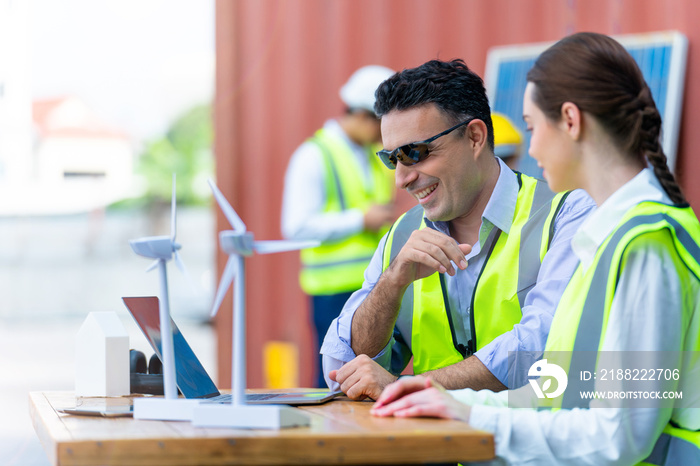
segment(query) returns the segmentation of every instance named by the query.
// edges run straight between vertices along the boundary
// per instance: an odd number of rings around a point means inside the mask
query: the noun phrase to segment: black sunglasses
[[[473,121],[476,117],[472,117],[430,138],[423,141],[411,143],[401,146],[391,151],[385,150],[381,150],[376,153],[385,165],[393,171],[396,167],[397,161],[406,166],[411,166],[426,159],[430,154],[428,145],[440,137],[448,134],[454,130]]]

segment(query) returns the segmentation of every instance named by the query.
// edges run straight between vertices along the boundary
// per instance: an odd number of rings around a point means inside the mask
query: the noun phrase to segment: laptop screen
[[[220,394],[216,386],[196,356],[173,320],[171,319],[177,379],[177,385],[181,393],[187,398],[209,398]],[[159,310],[159,301],[157,297],[123,297],[123,301],[157,355],[162,361]]]

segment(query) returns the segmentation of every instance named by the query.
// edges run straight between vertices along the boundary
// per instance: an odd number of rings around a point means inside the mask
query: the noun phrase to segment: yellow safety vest
[[[489,343],[498,336],[512,329],[522,319],[522,308],[527,292],[535,285],[541,262],[551,243],[554,220],[568,193],[554,195],[544,182],[516,172],[520,186],[510,233],[506,233],[494,227],[483,248],[488,249],[486,260],[477,280],[470,307],[471,335],[468,342],[457,341],[443,274],[435,273],[430,276],[412,283],[404,294],[394,332],[412,351],[414,373],[421,373],[451,365],[463,359]],[[385,270],[407,241],[412,231],[426,227],[421,206],[416,206],[397,220],[388,235],[383,258],[383,270]],[[393,357],[390,371],[399,373],[411,359],[409,355],[402,359]]]
[[[383,204],[392,201],[394,193],[394,182],[393,173],[385,167],[374,153],[368,153],[369,164],[372,179],[369,188],[351,150],[342,139],[320,128],[310,140],[320,148],[324,165],[326,201],[323,212],[338,212],[350,209],[358,209],[365,212],[371,204]],[[362,286],[364,272],[384,232],[370,232],[364,231],[338,241],[328,241],[315,248],[301,250],[302,269],[300,275],[300,283],[303,290],[310,295],[328,295],[357,290]]]
[[[644,202],[631,209],[597,251],[593,264],[584,271],[579,265],[561,299],[554,317],[545,349],[545,358],[553,360],[569,374],[578,374],[582,370],[594,371],[597,366],[596,358],[605,338],[605,332],[618,280],[625,265],[629,245],[634,239],[644,235],[677,252],[677,268],[691,280],[700,280],[700,224],[689,206],[672,206],[651,202]],[[700,432],[684,429],[675,414],[656,443],[651,454],[642,464],[662,465],[667,464],[700,464]],[[562,396],[545,401],[541,408],[548,409],[587,407],[588,402],[582,401],[578,390],[572,390],[568,387]],[[700,334],[686,334],[682,343],[683,351],[700,351]],[[684,309],[684,328],[690,323],[692,309]],[[696,421],[700,415],[700,409],[689,410]],[[699,297],[692,297],[688,302],[695,302]]]

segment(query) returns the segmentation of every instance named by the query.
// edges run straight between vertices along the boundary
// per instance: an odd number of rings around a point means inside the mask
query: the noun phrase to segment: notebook
[[[176,380],[179,391],[187,398],[198,398],[213,402],[231,402],[231,395],[221,394],[201,363],[172,319],[171,320],[176,368]],[[158,357],[162,360],[159,312],[159,301],[157,297],[122,297],[124,303]],[[320,389],[309,392],[278,392],[246,394],[246,403],[255,404],[279,404],[298,405],[319,404],[331,400],[342,392],[332,392],[326,389]]]

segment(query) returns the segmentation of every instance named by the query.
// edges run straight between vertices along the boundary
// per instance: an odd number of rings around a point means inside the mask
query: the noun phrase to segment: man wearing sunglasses
[[[302,269],[300,275],[301,288],[311,297],[311,312],[318,340],[318,349],[332,320],[338,316],[347,298],[362,285],[364,272],[383,233],[396,218],[392,204],[395,191],[393,173],[385,168],[375,154],[380,137],[380,123],[374,112],[375,91],[378,85],[395,72],[382,66],[370,65],[358,69],[340,89],[340,97],[347,109],[342,116],[329,121],[293,153],[285,178],[282,214],[282,233],[285,238],[301,240],[313,239],[321,241],[321,246],[301,251]],[[323,387],[325,383],[319,357],[316,386]]]
[[[508,374],[509,352],[542,351],[556,305],[577,263],[569,242],[573,234],[595,204],[582,190],[554,195],[543,182],[509,169],[494,153],[494,136],[488,101],[481,79],[460,60],[444,61],[433,60],[413,69],[403,70],[382,83],[377,90],[375,110],[380,117],[383,148],[377,154],[387,167],[395,170],[396,186],[407,190],[419,204],[396,221],[381,242],[365,274],[363,288],[352,295],[326,335],[322,349],[325,375],[332,389],[339,388],[352,399],[377,398],[385,386],[396,379],[412,359],[414,373],[427,373],[448,389],[466,388],[500,390],[527,384],[527,374],[514,378]]]

